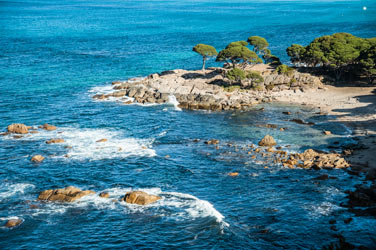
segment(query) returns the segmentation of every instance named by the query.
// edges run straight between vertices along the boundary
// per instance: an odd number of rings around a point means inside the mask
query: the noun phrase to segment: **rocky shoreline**
[[[252,70],[258,70],[263,78],[263,82],[250,86],[250,82],[242,81],[237,85],[231,84],[225,76],[226,69],[220,68],[209,68],[205,73],[201,71],[190,71],[178,69],[149,75],[145,78],[135,78],[124,81],[116,81],[112,83],[113,89],[111,93],[94,95],[93,99],[104,100],[112,97],[117,98],[128,97],[123,103],[128,104],[136,103],[143,104],[160,104],[171,102],[170,96],[174,96],[179,104],[179,108],[195,110],[211,110],[215,111],[230,110],[245,110],[254,105],[265,102],[270,102],[274,100],[273,93],[284,90],[305,91],[324,87],[319,77],[313,76],[309,74],[295,71],[290,74],[279,74],[271,67],[264,64],[252,66]]]

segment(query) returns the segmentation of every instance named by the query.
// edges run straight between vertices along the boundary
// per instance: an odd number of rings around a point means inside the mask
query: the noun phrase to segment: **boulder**
[[[14,123],[16,124],[12,124],[7,127],[8,132],[12,133],[23,134],[27,134],[28,132],[28,127],[24,124],[20,124]]]
[[[6,222],[4,226],[7,228],[12,228],[17,226],[23,222],[21,219],[17,218],[18,219],[11,219]]]
[[[93,194],[96,192],[89,190],[82,191],[81,189],[71,186],[70,186],[63,189],[50,190],[46,190],[41,192],[38,197],[38,200],[50,201],[71,202],[72,202],[83,197],[87,195]]]
[[[41,155],[36,155],[32,157],[31,160],[32,162],[39,163],[41,162],[46,158]]]
[[[269,135],[266,135],[258,144],[259,146],[263,146],[270,147],[275,146],[277,144],[273,137]]]
[[[64,139],[60,138],[53,138],[55,139],[51,139],[47,141],[46,140],[46,144],[51,144],[60,143],[64,143],[65,142]]]
[[[123,201],[124,201],[131,204],[146,205],[153,203],[162,198],[160,197],[155,195],[151,195],[146,193],[142,191],[133,191],[125,194],[124,198],[123,196]]]
[[[57,129],[57,127],[46,123],[46,124],[43,125],[42,128],[49,131],[52,131]]]

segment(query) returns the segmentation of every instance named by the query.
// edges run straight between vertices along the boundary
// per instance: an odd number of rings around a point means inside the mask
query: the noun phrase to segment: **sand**
[[[347,157],[354,170],[369,172],[376,172],[376,87],[349,87],[343,86],[336,87],[327,85],[325,89],[309,90],[305,92],[288,90],[273,94],[277,101],[298,104],[308,105],[320,108],[321,111],[335,116],[334,122],[340,122],[352,129],[354,139],[358,140],[359,146],[353,151],[352,155]]]

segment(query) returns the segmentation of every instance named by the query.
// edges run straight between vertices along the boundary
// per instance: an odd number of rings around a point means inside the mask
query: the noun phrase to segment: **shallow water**
[[[317,248],[336,240],[332,236],[340,232],[352,243],[371,247],[375,244],[376,224],[373,219],[354,217],[354,221],[346,226],[342,220],[353,216],[338,205],[345,200],[343,192],[361,181],[359,177],[350,176],[343,170],[310,171],[298,169],[285,169],[261,158],[251,159],[244,147],[257,142],[266,134],[271,134],[286,150],[299,152],[311,147],[323,150],[338,149],[341,145],[352,142],[349,138],[350,131],[341,125],[326,122],[328,117],[320,115],[313,108],[278,104],[259,106],[248,112],[227,112],[179,111],[173,104],[145,106],[93,101],[90,97],[99,91],[106,91],[109,81],[139,76],[173,68],[199,69],[201,61],[191,50],[192,46],[200,42],[212,44],[220,49],[233,40],[244,39],[251,35],[261,35],[268,39],[275,54],[287,61],[284,49],[294,42],[306,44],[316,36],[343,31],[366,37],[376,36],[376,14],[374,1],[259,1],[255,3],[222,1],[105,1],[63,1],[0,1],[0,127],[4,128],[14,121],[36,126],[47,122],[59,126],[57,131],[42,131],[29,137],[18,139],[7,136],[0,138],[0,220],[18,216],[24,220],[20,226],[11,230],[1,228],[0,240],[3,249],[112,248],[151,248],[288,249]],[[34,201],[41,190],[69,186],[110,192],[111,199],[103,199],[92,195],[72,204],[41,204]],[[111,201],[134,189],[140,189],[163,197],[157,203],[144,207]],[[42,164],[30,164],[30,157],[36,153],[48,156]],[[296,118],[315,122],[314,126],[299,125],[286,120]],[[220,139],[219,150],[202,142],[213,138]],[[325,173],[338,178],[325,181],[316,181],[311,179]],[[64,138],[66,143],[46,145],[45,141],[55,137]],[[261,127],[268,122],[289,129],[282,131]],[[336,219],[338,232],[331,230],[328,220]],[[323,129],[334,132],[331,136],[322,136]],[[240,172],[238,177],[228,177],[228,172]],[[94,143],[103,137],[109,140],[103,143]],[[288,110],[293,113],[288,117],[281,113]],[[237,144],[237,148],[227,146],[228,143]],[[367,11],[362,11],[362,6],[369,6]],[[30,209],[30,204],[35,204],[39,207]],[[202,139],[197,144],[193,139]]]

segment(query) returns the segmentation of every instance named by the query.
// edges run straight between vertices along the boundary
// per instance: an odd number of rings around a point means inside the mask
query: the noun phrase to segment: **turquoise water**
[[[103,249],[127,248],[148,249],[186,248],[241,249],[303,249],[317,248],[337,240],[332,236],[341,232],[351,243],[372,248],[375,243],[375,220],[368,218],[356,218],[348,225],[342,221],[352,215],[338,205],[344,201],[344,191],[360,181],[360,177],[354,177],[341,170],[323,171],[290,170],[261,159],[252,159],[242,147],[256,142],[269,132],[279,144],[292,151],[301,151],[311,146],[324,150],[348,142],[349,131],[340,125],[324,122],[328,118],[316,114],[317,110],[306,107],[267,105],[262,112],[259,106],[248,112],[211,113],[194,111],[176,111],[172,105],[146,107],[121,105],[110,102],[95,102],[90,98],[98,89],[114,80],[147,75],[151,73],[175,68],[194,69],[201,68],[201,59],[190,50],[197,43],[211,44],[219,50],[232,41],[244,39],[251,35],[266,36],[274,53],[287,63],[285,48],[292,43],[307,44],[317,36],[339,32],[348,32],[363,37],[376,37],[376,3],[372,1],[118,1],[0,1],[0,127],[5,129],[8,124],[15,122],[37,125],[48,122],[58,126],[58,131],[44,132],[20,139],[0,137],[0,220],[15,216],[25,220],[20,226],[11,230],[1,228],[0,240],[2,249],[74,249],[78,248]],[[69,186],[108,192],[116,200],[131,189],[142,189],[163,196],[162,200],[154,205],[143,208],[101,199],[94,195],[74,204],[41,204],[34,201],[41,190]],[[293,117],[315,122],[315,126],[309,127],[288,122],[282,112],[287,110],[293,111]],[[48,156],[41,165],[31,164],[29,160],[34,153]],[[221,139],[220,149],[205,145],[202,141],[214,138]],[[61,136],[66,142],[61,145],[46,145],[45,140]],[[272,123],[289,129],[284,132],[257,126]],[[325,173],[338,178],[319,182],[311,179]],[[334,136],[322,137],[322,129],[333,130]],[[330,219],[336,219],[338,232],[331,230]],[[98,147],[94,141],[106,137],[109,141]],[[239,172],[239,177],[233,178],[226,175],[235,171]],[[227,147],[227,143],[238,144],[238,150]],[[30,209],[30,204],[35,204],[39,207]],[[198,144],[193,139],[202,139]]]

